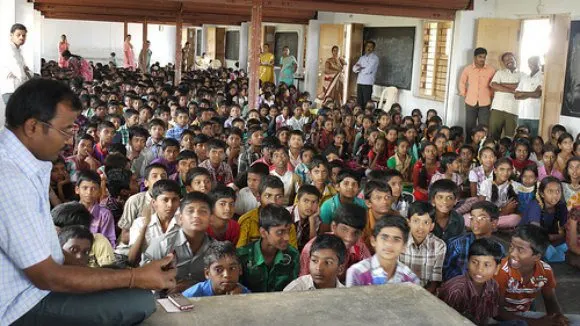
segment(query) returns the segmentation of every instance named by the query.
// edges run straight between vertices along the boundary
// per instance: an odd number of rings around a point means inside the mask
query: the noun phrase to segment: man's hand
[[[177,271],[175,267],[172,263],[174,256],[172,253],[162,259],[153,261],[152,262],[134,270],[135,276],[134,283],[134,287],[143,289],[154,290],[165,290],[163,289],[172,290],[176,285],[176,279],[175,279]]]

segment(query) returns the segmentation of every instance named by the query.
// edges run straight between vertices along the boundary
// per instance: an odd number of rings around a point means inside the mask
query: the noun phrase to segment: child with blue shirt
[[[215,241],[209,247],[205,255],[204,260],[205,267],[204,269],[206,281],[198,283],[184,291],[183,295],[190,298],[195,297],[201,297],[219,295],[226,295],[251,293],[248,289],[239,283],[239,277],[241,273],[241,266],[238,258],[236,254],[236,248],[231,242],[227,241],[221,242]]]

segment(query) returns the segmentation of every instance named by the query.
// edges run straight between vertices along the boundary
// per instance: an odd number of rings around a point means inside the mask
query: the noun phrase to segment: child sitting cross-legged
[[[304,275],[293,281],[284,288],[283,292],[292,291],[305,291],[329,288],[340,288],[345,286],[338,280],[338,275],[342,273],[344,268],[343,264],[346,256],[346,247],[342,239],[335,235],[329,234],[325,234],[317,237],[312,244],[310,251],[310,258],[308,266],[310,274]]]
[[[346,287],[369,285],[392,284],[411,282],[409,283],[420,284],[420,280],[409,267],[399,261],[399,255],[405,250],[405,246],[409,235],[409,226],[404,217],[390,215],[382,217],[375,225],[374,232],[371,239],[371,243],[375,249],[376,254],[352,266],[347,270]]]
[[[523,320],[528,323],[542,325],[567,325],[569,321],[562,313],[555,293],[556,281],[553,270],[550,265],[541,260],[550,242],[547,232],[539,226],[531,224],[518,227],[512,237],[509,252],[509,256],[501,261],[499,271],[495,278],[499,286],[500,298],[499,320]],[[546,313],[529,311],[531,306],[540,292],[542,295]],[[570,324],[574,324],[571,320]]]
[[[434,215],[431,214],[432,207],[429,203],[419,201],[411,204],[408,213],[408,218],[411,235],[406,243],[406,247],[399,257],[399,261],[407,265],[420,279],[421,283],[430,293],[435,293],[442,280],[442,268],[446,251],[446,245],[444,241],[432,234],[435,225],[434,220]]]
[[[250,243],[247,245],[237,249],[237,254],[240,260],[243,271],[241,279],[241,283],[253,292],[267,292],[282,291],[290,282],[298,277],[298,272],[300,267],[298,251],[290,245],[290,232],[293,225],[291,216],[287,209],[281,206],[273,205],[268,205],[261,208],[259,214],[259,225],[260,239]]]
[[[195,297],[201,297],[219,295],[227,295],[244,293],[249,293],[249,290],[238,282],[241,274],[241,267],[239,259],[236,254],[236,250],[235,245],[228,241],[221,242],[215,241],[209,245],[204,257],[204,270],[206,281],[198,283],[184,291],[183,295],[188,298]]]
[[[499,302],[499,290],[498,285],[494,278],[498,271],[502,255],[502,250],[501,246],[498,242],[488,238],[481,238],[476,240],[471,244],[468,255],[468,268],[466,273],[455,277],[447,281],[439,288],[438,295],[441,300],[477,325],[483,325],[487,324],[489,319],[496,316],[498,312]]]

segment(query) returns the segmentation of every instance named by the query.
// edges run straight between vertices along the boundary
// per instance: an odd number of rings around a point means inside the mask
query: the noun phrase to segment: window
[[[195,46],[196,52],[196,56],[202,56],[202,29],[197,29],[196,34],[196,48]]]
[[[444,101],[447,87],[447,74],[451,49],[452,26],[452,22],[433,22],[425,21],[423,27],[423,38],[421,68],[421,75],[419,92],[420,96],[426,97],[438,101]]]
[[[226,35],[225,40],[226,49],[225,58],[228,60],[239,60],[240,37],[240,32],[238,31],[226,31]]]

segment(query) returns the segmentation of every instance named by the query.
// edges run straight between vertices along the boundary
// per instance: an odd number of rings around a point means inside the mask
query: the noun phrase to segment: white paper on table
[[[173,304],[170,300],[166,298],[161,298],[163,299],[158,299],[157,302],[164,308],[167,313],[182,312],[178,307]]]

